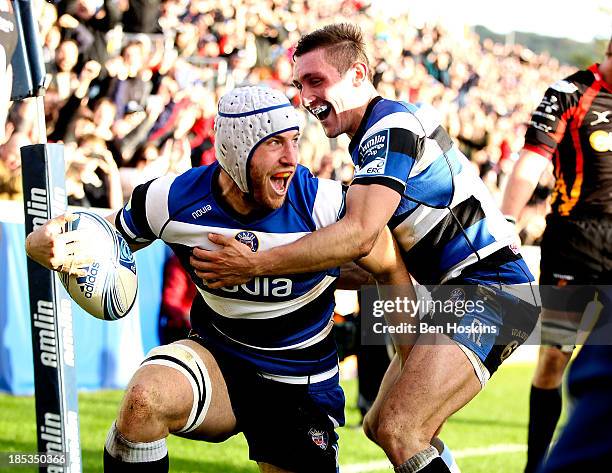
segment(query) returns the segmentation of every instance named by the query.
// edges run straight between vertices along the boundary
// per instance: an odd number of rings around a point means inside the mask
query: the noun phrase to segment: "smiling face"
[[[294,73],[294,84],[299,90],[303,106],[321,122],[327,137],[332,138],[345,133],[352,135],[357,131],[361,118],[361,113],[359,109],[364,104],[359,102],[362,95],[357,90],[362,81],[357,80],[360,73],[358,65],[350,67],[342,76],[333,64],[328,63],[324,48],[318,48],[295,58]]]
[[[251,159],[249,168],[253,200],[259,205],[272,209],[277,209],[283,205],[291,181],[296,169],[298,157],[299,130],[291,130],[270,137],[257,147]]]

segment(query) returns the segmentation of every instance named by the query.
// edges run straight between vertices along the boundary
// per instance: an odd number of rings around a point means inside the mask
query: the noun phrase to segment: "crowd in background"
[[[66,148],[68,204],[115,208],[121,205],[136,185],[169,172],[182,172],[190,167],[214,161],[213,119],[218,98],[230,87],[263,82],[282,90],[299,105],[292,81],[291,52],[301,34],[322,25],[339,21],[355,22],[363,29],[373,63],[375,85],[383,96],[413,102],[428,102],[438,109],[449,132],[479,172],[496,197],[523,143],[525,126],[548,85],[574,71],[545,54],[538,55],[519,45],[504,45],[482,40],[467,28],[459,37],[436,24],[415,24],[409,14],[392,17],[366,3],[355,0],[334,1],[316,0],[61,0],[54,3],[38,2],[41,39],[49,82],[44,101],[48,142],[63,142]],[[0,144],[0,198],[19,199],[21,191],[19,147],[38,141],[35,103],[27,101],[12,105],[7,127],[7,141]],[[328,140],[316,120],[303,112],[305,125],[300,147],[300,160],[317,175],[349,182],[353,173],[345,139]],[[536,213],[544,213],[546,192],[540,192],[544,199],[534,197]]]

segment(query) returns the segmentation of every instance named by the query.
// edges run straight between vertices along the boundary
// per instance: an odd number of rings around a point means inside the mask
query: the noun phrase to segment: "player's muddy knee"
[[[129,432],[139,429],[147,425],[156,424],[160,422],[163,412],[162,397],[156,387],[147,383],[136,383],[129,386],[125,394],[117,421],[117,426],[120,432],[121,432],[129,437]]]

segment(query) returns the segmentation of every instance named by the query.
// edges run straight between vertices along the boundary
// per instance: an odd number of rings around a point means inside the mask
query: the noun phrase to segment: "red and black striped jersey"
[[[612,214],[612,86],[604,82],[599,72],[598,63],[585,70],[581,70],[549,87],[540,104],[532,116],[525,138],[525,149],[535,152],[553,160],[556,182],[552,200],[552,212],[560,216]]]

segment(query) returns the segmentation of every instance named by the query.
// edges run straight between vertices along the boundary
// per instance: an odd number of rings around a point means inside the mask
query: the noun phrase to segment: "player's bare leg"
[[[438,454],[431,441],[447,418],[470,401],[481,389],[481,385],[468,358],[458,346],[443,335],[426,335],[413,347],[397,380],[390,389],[379,410],[374,432],[375,440],[383,449],[395,467],[399,467],[412,460],[416,463],[426,463],[426,469],[413,471],[449,471],[441,460],[432,461]]]
[[[383,378],[378,393],[371,407],[368,411],[363,420],[363,428],[367,437],[376,443],[376,428],[378,424],[378,420],[381,407],[399,376],[400,372],[400,363],[398,354],[396,354],[391,361]]]
[[[538,361],[532,382],[535,387],[542,389],[557,389],[561,386],[565,370],[571,358],[571,353],[563,351],[556,347],[546,346],[542,346],[539,351]]]
[[[400,354],[396,353],[391,362],[384,376],[376,398],[373,403],[370,409],[364,418],[363,423],[363,428],[367,437],[374,442],[377,443],[375,436],[381,407],[387,397],[393,386],[398,380],[401,369],[400,364]],[[432,438],[431,443],[436,449],[445,463],[452,473],[456,473],[460,471],[450,450],[438,436],[437,436],[442,427],[441,425]],[[404,346],[403,352],[406,353],[406,359],[413,346],[408,347]]]
[[[195,439],[217,442],[225,440],[234,433],[236,422],[223,376],[218,365],[209,351],[189,339],[153,350],[131,380],[125,394],[117,420],[108,435],[105,448],[105,470],[114,472],[131,471],[164,472],[168,472],[168,458],[165,438],[171,433]]]

